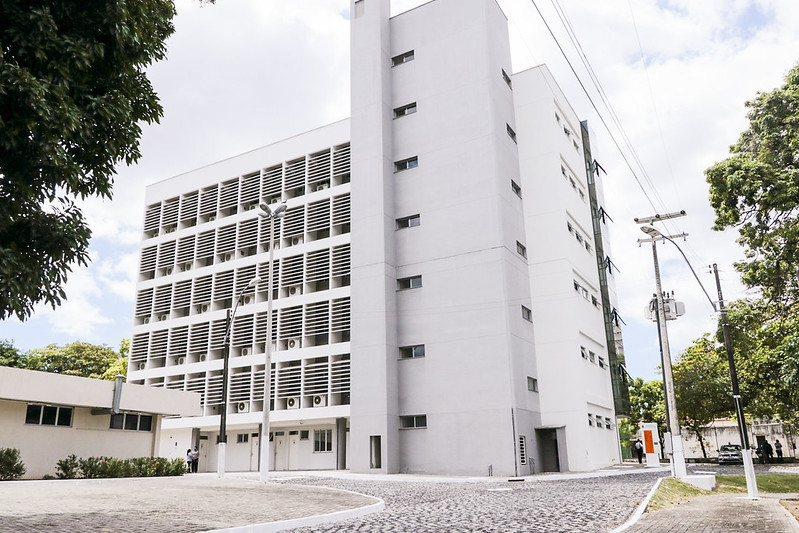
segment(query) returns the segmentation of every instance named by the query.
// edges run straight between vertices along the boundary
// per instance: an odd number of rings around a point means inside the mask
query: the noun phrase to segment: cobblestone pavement
[[[663,472],[640,472],[606,477],[538,476],[519,482],[498,481],[492,482],[382,481],[312,477],[280,480],[287,486],[299,484],[340,488],[374,496],[385,500],[386,506],[384,512],[341,522],[295,530],[301,532],[448,532],[602,532],[610,530],[626,521]]]
[[[59,533],[118,532],[178,533],[203,531],[296,518],[347,510],[376,503],[373,498],[316,487],[289,486],[242,479],[223,478],[201,474],[178,477],[156,478],[31,481],[0,482],[0,531],[6,533],[54,531]]]
[[[739,495],[725,494],[716,494],[695,499],[683,504],[651,513],[645,513],[637,523],[625,531],[625,533],[677,533],[690,532],[713,533],[795,533],[799,532],[799,523],[786,511],[775,497],[764,497],[758,500],[750,500]]]

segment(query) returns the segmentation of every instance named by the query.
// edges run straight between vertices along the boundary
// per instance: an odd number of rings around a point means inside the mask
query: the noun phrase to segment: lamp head
[[[263,279],[259,277],[255,277],[249,282],[247,287],[249,288],[254,286],[261,282],[262,280]]]
[[[259,206],[261,211],[258,214],[259,216],[267,218],[271,217],[278,218],[283,217],[287,208],[286,203],[281,203],[271,206],[265,203],[260,203]]]
[[[653,238],[657,238],[662,237],[662,235],[656,228],[649,226],[642,226],[641,225],[640,230],[645,233],[649,236]]]

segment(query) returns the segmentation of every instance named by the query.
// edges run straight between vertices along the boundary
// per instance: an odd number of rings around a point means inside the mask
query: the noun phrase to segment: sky
[[[717,262],[726,301],[756,294],[743,289],[732,263],[744,257],[733,230],[716,233],[703,170],[722,159],[747,125],[745,101],[781,85],[787,72],[799,61],[799,3],[794,0],[540,0],[498,0],[508,19],[514,73],[545,62],[579,116],[590,123],[594,156],[608,173],[601,177],[610,224],[611,254],[620,271],[615,275],[624,335],[627,367],[632,376],[655,380],[660,359],[655,325],[643,315],[655,287],[651,245],[636,242],[645,237],[633,218],[686,210],[686,216],[658,227],[666,234],[688,233],[686,240],[677,240],[710,296],[716,300],[715,282],[707,266]],[[135,166],[117,168],[113,201],[90,200],[82,204],[93,232],[90,267],[73,269],[66,286],[67,300],[56,310],[40,305],[25,323],[13,318],[0,322],[0,337],[25,350],[79,340],[116,347],[131,334],[145,186],[349,116],[349,0],[217,0],[216,4],[202,5],[195,0],[177,0],[176,33],[168,41],[168,58],[147,70],[166,112],[158,125],[143,125],[140,160]],[[686,315],[668,323],[672,359],[704,333],[714,330],[717,316],[678,250],[670,243],[658,246],[663,287],[686,305]],[[562,21],[567,22],[624,130],[620,133],[584,67]],[[417,0],[392,0],[393,15],[424,3]],[[543,21],[536,5],[559,42],[562,53]],[[602,120],[623,148],[623,158]],[[629,167],[624,159],[642,164]],[[627,138],[636,155],[625,147]]]

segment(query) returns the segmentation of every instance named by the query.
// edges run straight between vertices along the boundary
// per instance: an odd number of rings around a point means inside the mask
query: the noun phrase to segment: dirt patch
[[[799,522],[799,499],[792,499],[790,500],[780,500],[780,502],[794,517]]]

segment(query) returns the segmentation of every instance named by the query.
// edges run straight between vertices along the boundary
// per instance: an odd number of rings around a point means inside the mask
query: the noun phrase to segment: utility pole
[[[652,248],[655,274],[658,324],[661,347],[665,396],[671,445],[671,459],[672,475],[677,478],[682,478],[687,475],[681,433],[677,411],[669,343],[666,322],[666,317],[656,244],[658,240],[663,240],[662,235],[656,229],[644,225],[641,229],[652,238],[641,242],[652,241]],[[656,215],[640,219],[636,218],[635,222],[642,224],[685,216],[685,211],[662,215]]]
[[[734,355],[727,313],[724,303],[717,266],[714,262],[712,267],[717,287],[719,309],[726,353],[728,359],[733,396],[738,422],[738,427],[742,450],[742,457],[749,499],[758,499],[759,495],[753,465],[750,447],[743,410],[738,378],[734,359]]]

